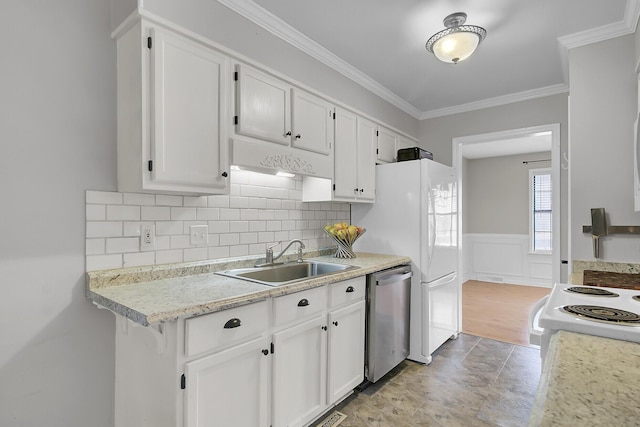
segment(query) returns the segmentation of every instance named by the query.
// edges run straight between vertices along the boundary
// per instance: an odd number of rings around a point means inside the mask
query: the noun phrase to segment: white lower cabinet
[[[273,358],[273,426],[302,426],[313,419],[322,412],[325,407],[326,385],[327,334],[326,315],[321,315],[302,323],[273,334],[274,351]]]
[[[360,277],[218,312],[150,327],[143,327],[117,315],[116,342],[115,427],[281,427],[308,426],[333,405],[346,397],[363,380],[364,366],[365,277]]]
[[[338,401],[363,381],[365,345],[364,341],[365,327],[365,302],[363,300],[343,308],[329,312],[328,317],[329,321],[328,348],[327,397],[329,405]]]
[[[226,350],[185,364],[185,427],[225,426],[244,427],[266,427],[270,425],[268,414],[268,364],[269,344],[267,338],[262,337]]]

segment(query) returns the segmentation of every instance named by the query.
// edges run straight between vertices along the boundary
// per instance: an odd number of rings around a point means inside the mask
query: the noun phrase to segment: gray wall
[[[115,44],[110,38],[109,3],[103,0],[66,0],[57,2],[3,1],[0,7],[0,35],[4,47],[0,85],[0,194],[2,198],[0,213],[0,291],[0,426],[109,426],[113,425],[114,316],[91,305],[84,297],[85,189],[93,188],[114,190],[116,185]]]
[[[518,234],[529,234],[529,169],[550,167],[550,162],[543,162],[522,164],[528,160],[550,159],[550,152],[496,157],[480,159],[469,159],[464,162],[463,181],[464,194],[463,207],[468,214],[463,215],[463,233]]]
[[[570,102],[571,144],[569,155],[571,190],[571,233],[572,259],[593,260],[591,237],[582,233],[581,226],[590,223],[590,208],[606,208],[610,225],[640,225],[640,213],[633,211],[633,124],[636,118],[638,97],[635,69],[635,59],[634,34],[587,46],[571,49],[570,58],[571,98]],[[640,262],[640,236],[608,236],[600,240],[602,258],[609,261]]]

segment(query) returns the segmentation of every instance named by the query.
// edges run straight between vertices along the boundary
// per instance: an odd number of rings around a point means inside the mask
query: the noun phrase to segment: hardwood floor
[[[513,344],[528,346],[528,316],[531,309],[538,300],[549,293],[551,289],[538,287],[485,282],[471,280],[462,284],[462,332],[473,335]]]

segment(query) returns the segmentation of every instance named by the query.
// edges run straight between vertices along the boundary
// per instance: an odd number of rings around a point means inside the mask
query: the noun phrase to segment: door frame
[[[458,272],[460,276],[464,270],[464,264],[462,238],[462,221],[464,213],[462,196],[464,191],[462,183],[462,161],[463,147],[471,144],[492,142],[507,139],[530,136],[537,133],[546,132],[551,132],[552,139],[551,156],[552,196],[553,209],[552,214],[552,283],[559,283],[561,279],[561,254],[560,250],[561,236],[560,226],[561,222],[560,185],[561,158],[560,151],[560,123],[556,123],[523,128],[452,138],[452,166],[456,169],[458,217],[457,231],[458,237]]]

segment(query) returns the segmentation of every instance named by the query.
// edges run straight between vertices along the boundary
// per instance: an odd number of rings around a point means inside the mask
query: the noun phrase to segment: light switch
[[[208,245],[208,225],[191,225],[190,228],[190,241],[191,245],[195,246]]]

